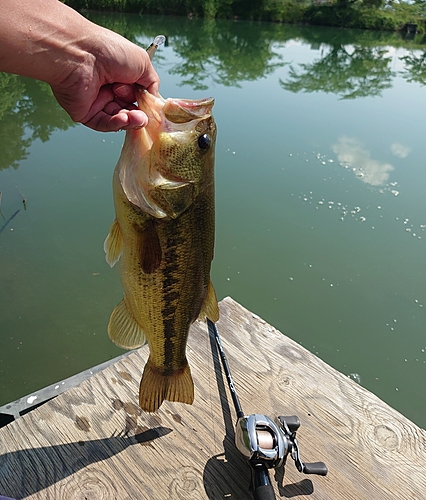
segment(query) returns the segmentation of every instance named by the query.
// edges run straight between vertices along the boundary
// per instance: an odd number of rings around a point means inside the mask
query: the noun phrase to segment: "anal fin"
[[[217,322],[219,319],[219,311],[217,299],[215,291],[211,281],[209,281],[208,289],[206,298],[204,302],[200,313],[197,319],[203,320],[208,317],[212,322]]]
[[[146,337],[144,332],[140,325],[137,323],[126,304],[126,299],[124,298],[115,308],[112,312],[108,326],[108,333],[111,340],[118,346],[125,349],[134,349],[146,343]]]
[[[169,375],[165,375],[153,365],[150,357],[149,357],[144,369],[140,385],[139,398],[139,404],[142,410],[149,412],[154,412],[160,407],[164,400],[192,404],[194,399],[194,386],[188,363],[186,363],[184,368]]]

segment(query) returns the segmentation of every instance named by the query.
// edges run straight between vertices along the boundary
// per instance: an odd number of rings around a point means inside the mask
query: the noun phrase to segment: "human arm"
[[[50,85],[58,102],[68,112],[72,119],[98,131],[112,131],[144,126],[147,122],[147,116],[133,105],[135,98],[132,85],[138,83],[154,94],[158,92],[159,78],[152,66],[146,51],[117,34],[91,22],[58,0],[0,0],[0,70],[45,81]]]

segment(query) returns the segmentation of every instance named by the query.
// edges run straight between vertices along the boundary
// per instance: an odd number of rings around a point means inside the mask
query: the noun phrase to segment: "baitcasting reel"
[[[300,457],[300,453],[296,437],[296,431],[300,426],[300,422],[298,416],[278,416],[275,423],[267,416],[259,414],[254,414],[239,418],[236,425],[235,440],[236,447],[251,464],[255,467],[260,464],[264,464],[268,468],[277,468],[284,464],[289,453],[299,471],[306,474],[326,475],[328,470],[325,464],[321,462],[309,463],[303,463]]]
[[[323,462],[305,463],[301,461],[296,432],[300,425],[300,419],[296,416],[278,416],[275,423],[268,417],[262,414],[252,414],[248,416],[244,415],[235,387],[217,329],[214,323],[207,319],[208,326],[215,338],[237,415],[237,420],[235,432],[235,446],[247,460],[252,472],[252,479],[251,488],[255,500],[275,500],[275,494],[269,478],[268,469],[278,468],[285,464],[289,453],[299,471],[306,474],[313,474],[325,476],[328,472],[327,466]]]
[[[237,448],[248,461],[252,471],[252,488],[255,499],[272,500],[275,496],[269,480],[268,469],[277,468],[285,464],[289,453],[299,471],[306,474],[326,475],[328,470],[325,464],[321,462],[309,463],[302,463],[296,436],[296,431],[300,425],[298,416],[278,416],[275,423],[267,416],[260,414],[253,414],[238,418],[235,434],[235,443]]]

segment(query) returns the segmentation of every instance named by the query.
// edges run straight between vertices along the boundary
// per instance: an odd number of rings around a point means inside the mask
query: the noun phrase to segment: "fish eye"
[[[198,139],[198,146],[201,151],[207,151],[210,147],[211,143],[211,139],[209,135],[207,134],[202,134]]]

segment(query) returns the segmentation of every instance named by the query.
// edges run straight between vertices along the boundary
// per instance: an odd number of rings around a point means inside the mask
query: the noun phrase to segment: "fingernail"
[[[121,85],[114,88],[114,92],[117,94],[119,94],[123,95],[127,94],[127,87],[125,85]]]

